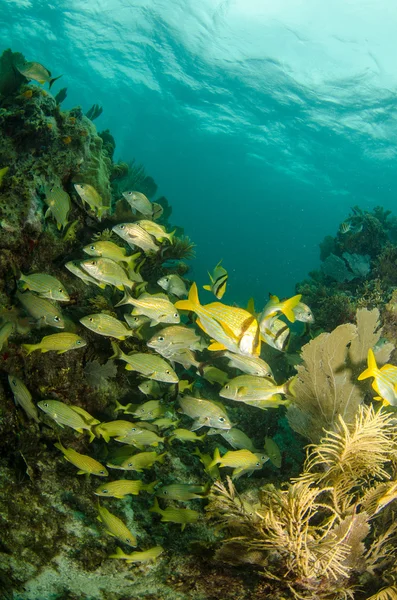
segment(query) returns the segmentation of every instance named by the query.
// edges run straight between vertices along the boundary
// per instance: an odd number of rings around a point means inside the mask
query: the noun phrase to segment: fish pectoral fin
[[[224,345],[219,342],[214,342],[210,344],[207,349],[210,351],[214,351],[225,350],[227,349]]]
[[[242,386],[238,388],[237,393],[238,396],[241,396],[246,394],[248,390],[247,386]]]
[[[85,475],[85,474],[89,475],[90,474],[83,470],[78,470],[77,473],[79,475]]]
[[[154,319],[150,321],[150,327],[152,327],[157,325],[161,322],[158,320]]]
[[[132,371],[134,370],[132,366],[130,364],[126,364],[125,369],[126,370]]]
[[[186,523],[182,523],[181,526],[181,531],[185,531],[184,530],[186,526]]]

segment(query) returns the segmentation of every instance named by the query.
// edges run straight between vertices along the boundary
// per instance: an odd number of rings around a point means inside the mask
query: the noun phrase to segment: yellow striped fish
[[[122,193],[123,196],[135,213],[137,211],[146,216],[152,217],[153,211],[153,206],[151,202],[143,193],[135,191],[127,191]]]
[[[48,207],[45,217],[51,214],[56,221],[58,230],[62,229],[68,224],[68,217],[71,207],[71,201],[69,195],[61,186],[53,185],[51,186],[46,186],[44,190],[45,194],[44,200]]]
[[[268,377],[272,378],[273,374],[271,369],[267,362],[266,362],[259,357],[254,357],[238,355],[227,351],[222,355],[228,359],[228,365],[238,369],[246,374],[254,375],[261,377]]]
[[[76,261],[70,261],[65,264],[65,269],[66,268],[73,274],[83,281],[86,285],[91,284],[97,285],[100,289],[105,289],[106,284],[100,282],[100,281],[93,278],[80,268],[81,260],[80,262]]]
[[[135,427],[129,432],[121,436],[116,437],[115,440],[121,443],[129,445],[135,446],[140,449],[142,449],[147,446],[152,446],[157,447],[159,443],[164,441],[164,438],[159,436],[153,431],[148,430],[144,428]]]
[[[132,255],[128,256],[125,248],[119,246],[113,242],[102,240],[96,241],[84,247],[83,250],[87,255],[108,258],[118,263],[123,262],[127,264],[128,268],[135,270],[136,265],[138,260],[141,258],[142,254],[138,252]]]
[[[29,419],[33,419],[34,421],[39,422],[38,412],[36,407],[32,400],[32,396],[23,381],[14,375],[9,375],[8,378],[9,384],[14,396],[15,404],[21,406],[27,415]]]
[[[29,290],[37,293],[42,298],[46,298],[62,302],[68,302],[70,299],[69,295],[61,282],[54,277],[46,273],[34,273],[30,275],[25,275],[21,273],[19,281],[19,288],[22,290],[30,289]]]
[[[135,222],[138,225],[151,235],[156,239],[156,241],[162,242],[166,238],[171,244],[173,239],[175,232],[167,233],[165,227],[161,225],[150,220],[140,220]]]
[[[94,431],[99,438],[101,435],[107,444],[110,440],[110,438],[124,435],[136,428],[135,424],[129,421],[123,420],[115,420],[113,421],[100,423],[99,425],[95,426]]]
[[[136,538],[130,531],[121,519],[111,513],[105,507],[101,506],[98,501],[98,512],[99,514],[97,518],[104,526],[106,532],[110,535],[131,546],[136,546],[137,542]]]
[[[55,444],[55,447],[59,449],[63,454],[66,460],[75,466],[78,470],[78,474],[96,475],[101,477],[108,476],[108,472],[106,468],[100,463],[91,457],[86,455],[81,454],[70,448],[69,449],[65,448],[60,442]]]
[[[213,428],[215,429],[211,429],[206,433],[210,435],[220,434],[234,449],[247,449],[254,453],[255,452],[255,448],[254,444],[250,438],[242,431],[236,428],[232,428],[226,431],[217,429]]]
[[[145,469],[149,468],[156,462],[164,463],[166,453],[158,454],[154,451],[144,451],[146,452],[141,452],[128,457],[124,460],[118,465],[112,463],[108,463],[107,466],[114,469],[142,472]]]
[[[150,400],[137,407],[133,412],[129,413],[145,421],[148,420],[152,420],[157,418],[163,415],[165,411],[164,407],[159,400]]]
[[[184,484],[178,483],[164,486],[157,490],[156,491],[156,496],[162,498],[184,502],[194,499],[202,499],[207,490],[206,486],[201,485],[189,484]]]
[[[105,313],[98,313],[94,314],[88,315],[80,319],[80,323],[95,333],[105,336],[112,337],[123,341],[127,337],[131,336],[135,333],[128,329],[124,323],[113,317]]]
[[[102,216],[110,207],[108,206],[104,206],[102,198],[95,188],[91,184],[82,183],[80,184],[74,184],[74,187],[77,193],[83,202],[87,203],[88,205],[99,219],[100,220]]]
[[[144,563],[153,561],[157,559],[165,550],[160,546],[156,546],[144,551],[137,551],[130,554],[126,554],[118,547],[115,554],[109,555],[109,559],[110,558],[125,560],[127,564]]]
[[[160,249],[160,246],[156,245],[151,235],[144,229],[135,223],[124,223],[113,226],[111,230],[128,243],[133,250],[136,246],[141,249],[146,253],[151,252],[157,253]]]
[[[175,372],[167,362],[162,358],[155,355],[144,353],[132,353],[127,355],[112,341],[112,346],[114,353],[111,358],[116,358],[127,362],[125,369],[136,371],[148,378],[167,383],[176,383],[179,381]]]
[[[228,278],[228,273],[221,264],[222,260],[215,267],[212,276],[209,272],[208,274],[210,278],[210,285],[204,285],[203,288],[208,291],[212,291],[212,292],[218,299],[222,298],[225,292]]]
[[[191,430],[194,431],[204,426],[208,427],[212,427],[220,429],[230,429],[232,425],[226,412],[219,405],[204,399],[186,395],[179,397],[179,403],[184,414],[194,419],[194,420]]]
[[[177,508],[169,506],[164,510],[160,508],[160,507],[156,497],[154,504],[149,510],[149,512],[154,512],[160,514],[162,517],[161,522],[170,522],[174,523],[181,524],[181,530],[183,531],[187,524],[195,523],[199,517],[199,513],[195,510],[184,508]]]
[[[180,323],[180,316],[178,312],[165,294],[162,293],[153,295],[145,293],[138,298],[129,297],[128,303],[134,306],[133,315],[144,315],[150,319],[150,326],[154,326],[160,323]]]
[[[92,441],[95,437],[91,430],[92,425],[85,420],[81,414],[80,414],[70,406],[60,401],[52,400],[43,400],[38,403],[38,407],[56,422],[62,428],[66,425],[82,434],[86,429],[89,433]]]
[[[224,398],[244,402],[254,400],[268,400],[278,394],[282,394],[286,395],[291,393],[291,388],[294,380],[292,379],[281,385],[277,385],[274,381],[268,378],[253,376],[255,375],[242,375],[232,379],[220,390],[219,395]]]
[[[59,308],[46,299],[42,298],[31,292],[27,291],[23,293],[17,291],[16,296],[18,300],[23,306],[27,313],[28,313],[42,325],[46,325],[58,328],[59,329],[63,329],[65,325],[62,314]]]
[[[196,442],[201,441],[205,440],[206,434],[201,435],[197,435],[194,431],[181,428],[177,429],[173,430],[172,435],[167,438],[170,444],[171,442],[176,439],[180,441]]]
[[[79,266],[95,279],[103,283],[111,285],[122,291],[126,288],[132,288],[135,286],[135,282],[130,280],[125,270],[116,262],[108,258],[104,258],[100,257],[82,261]]]
[[[139,495],[140,491],[145,491],[152,494],[157,483],[157,480],[149,484],[145,484],[142,480],[125,480],[121,479],[103,484],[96,489],[94,493],[99,496],[110,497],[121,499],[128,495]]]
[[[22,346],[27,352],[29,354],[34,351],[39,350],[43,353],[50,351],[57,351],[58,354],[62,354],[68,351],[86,346],[86,341],[76,334],[64,332],[66,333],[58,333],[46,336],[37,344],[22,344]]]

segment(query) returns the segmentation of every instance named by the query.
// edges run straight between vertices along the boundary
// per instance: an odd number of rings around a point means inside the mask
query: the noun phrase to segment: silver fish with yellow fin
[[[167,438],[170,444],[171,444],[174,439],[184,442],[199,442],[203,441],[206,437],[205,433],[199,436],[194,431],[181,428],[179,428],[172,431],[172,435]]]
[[[153,207],[151,202],[143,193],[135,191],[128,191],[121,193],[130,206],[134,212],[137,211],[146,216],[152,217],[153,211]]]
[[[129,299],[129,304],[135,307],[132,314],[140,315],[144,315],[151,319],[150,325],[154,326],[160,323],[180,323],[180,316],[178,312],[165,294],[158,294],[152,295],[145,293],[135,299],[131,297]]]
[[[204,285],[203,288],[208,291],[211,291],[218,299],[222,298],[225,292],[228,278],[228,273],[221,264],[222,260],[215,267],[212,276],[209,272],[208,274],[210,278],[210,285]]]
[[[105,526],[105,530],[108,534],[133,547],[137,545],[137,541],[136,538],[130,531],[121,519],[111,513],[105,507],[101,506],[98,501],[98,510],[99,516],[96,518]]]
[[[58,230],[65,228],[68,223],[68,217],[71,207],[71,201],[69,196],[65,190],[60,186],[53,185],[51,186],[46,186],[44,190],[45,194],[44,200],[48,207],[45,217],[51,214],[56,221]]]
[[[160,546],[156,546],[144,551],[136,551],[129,554],[124,553],[121,548],[118,547],[115,554],[109,555],[109,558],[125,560],[126,564],[146,563],[148,562],[155,561],[165,550]]]
[[[112,231],[128,243],[133,250],[137,246],[146,253],[151,252],[157,253],[161,248],[154,241],[152,236],[144,229],[135,223],[122,223],[112,227]]]
[[[242,431],[234,427],[228,430],[211,429],[207,431],[207,435],[213,435],[218,434],[222,436],[234,449],[247,449],[254,453],[255,453],[255,448],[254,444],[250,438]]]
[[[25,77],[29,80],[33,80],[39,83],[43,84],[49,82],[49,89],[57,79],[63,76],[61,75],[53,78],[50,71],[45,67],[41,64],[37,62],[22,61],[14,64],[14,67]]]
[[[147,342],[147,346],[154,349],[160,354],[165,357],[180,349],[201,350],[205,348],[205,344],[192,328],[181,325],[176,325],[163,328],[162,330],[158,332]]]
[[[37,344],[22,344],[22,346],[27,352],[29,354],[34,351],[39,350],[43,353],[51,351],[55,351],[59,354],[62,354],[68,351],[81,348],[86,346],[86,341],[76,334],[64,332],[66,333],[58,333],[46,336]]]
[[[144,324],[150,322],[150,319],[144,315],[126,314],[125,313],[124,317],[130,329],[135,331],[138,336],[138,330],[143,327]]]
[[[92,185],[84,183],[74,184],[74,187],[81,200],[87,204],[93,211],[100,220],[102,216],[108,210],[110,209],[110,206],[104,206],[103,201],[101,197],[97,191]]]
[[[278,394],[290,395],[292,392],[294,380],[293,378],[281,385],[277,385],[272,379],[250,375],[242,375],[232,379],[220,390],[219,395],[224,398],[244,402],[254,400],[269,400],[273,397]]]
[[[154,489],[157,483],[157,480],[149,484],[145,484],[142,480],[125,480],[121,479],[103,484],[96,489],[94,493],[99,496],[116,498],[121,499],[128,495],[139,495],[140,491],[145,491],[149,493],[154,493]]]
[[[65,268],[69,270],[73,274],[83,281],[86,285],[90,284],[94,284],[102,289],[105,289],[106,285],[100,281],[92,277],[86,272],[80,268],[81,260],[80,262],[76,261],[70,261],[65,264]]]
[[[158,489],[155,493],[157,497],[184,502],[195,499],[203,499],[203,494],[206,494],[207,490],[207,487],[202,485],[176,483],[176,484],[165,485]]]
[[[134,471],[141,472],[145,469],[149,469],[156,462],[163,463],[165,459],[166,453],[158,454],[154,451],[143,451],[128,457],[119,464],[109,463],[107,464],[108,468],[130,471]]]
[[[124,324],[124,323],[113,317],[105,313],[96,313],[94,314],[88,315],[80,319],[80,323],[92,331],[100,335],[111,337],[121,340],[125,340],[127,337],[131,336],[135,333],[128,329]]]
[[[29,419],[32,419],[38,423],[39,422],[38,412],[36,407],[32,400],[32,396],[26,386],[21,379],[13,375],[9,375],[8,379],[10,387],[14,396],[15,404],[20,406],[25,412]]]
[[[19,279],[19,288],[22,290],[29,290],[37,293],[41,298],[45,298],[61,302],[68,302],[70,299],[69,295],[61,282],[54,277],[46,273],[34,273],[30,275],[24,275],[22,272]]]
[[[291,322],[295,322],[295,318],[294,309],[298,304],[301,300],[302,295],[298,294],[288,299],[280,301],[278,297],[274,295],[270,295],[269,301],[268,301],[259,317],[259,322],[262,330],[262,322],[267,320],[269,318],[275,316],[280,312],[285,315],[287,319]]]
[[[46,325],[58,328],[59,329],[63,329],[65,325],[62,313],[59,308],[46,299],[45,298],[41,298],[32,292],[28,291],[23,292],[17,291],[16,296],[18,300],[22,305],[28,314],[38,321],[42,325]]]
[[[160,417],[164,414],[165,410],[164,406],[161,404],[160,400],[150,400],[139,406],[129,413],[137,417],[142,420],[152,420]]]
[[[95,435],[92,431],[92,425],[87,422],[84,417],[68,405],[60,401],[52,400],[49,399],[38,402],[38,407],[56,422],[62,429],[65,425],[81,433],[83,433],[86,429],[90,435],[90,442],[94,439]]]
[[[106,443],[110,442],[110,438],[115,437],[122,436],[126,434],[136,427],[134,423],[124,420],[114,420],[114,421],[99,423],[94,429],[95,434],[99,437],[102,436]]]
[[[173,239],[175,232],[167,233],[165,227],[150,220],[140,220],[135,222],[138,225],[151,235],[158,241],[161,242],[167,239],[171,244]]]
[[[265,461],[261,461],[257,455],[249,450],[245,449],[229,451],[222,456],[221,456],[217,447],[215,450],[214,458],[210,466],[217,465],[221,467],[229,467],[233,468],[232,479],[236,478],[238,475],[248,471],[262,468]]]
[[[274,377],[271,369],[267,362],[266,362],[259,357],[254,357],[238,355],[230,352],[226,351],[223,356],[228,358],[228,363],[230,367],[234,367],[247,374],[263,377]]]
[[[180,298],[186,297],[188,293],[185,283],[179,275],[175,274],[169,274],[164,276],[157,281],[157,284],[167,292],[167,293],[172,294]]]
[[[194,422],[191,429],[193,432],[204,426],[209,427],[213,427],[219,429],[230,429],[232,426],[231,422],[225,410],[213,402],[205,399],[185,395],[179,397],[179,403],[181,407],[181,411],[186,415],[194,419]]]
[[[181,524],[181,530],[183,531],[187,524],[195,523],[199,517],[199,513],[193,509],[181,508],[177,508],[169,506],[165,509],[161,509],[158,502],[156,497],[154,504],[149,510],[149,512],[154,512],[160,514],[162,517],[161,522],[170,522],[174,523]]]
[[[95,475],[101,477],[108,476],[108,472],[106,468],[100,463],[91,457],[86,455],[81,454],[70,448],[69,449],[65,448],[60,442],[55,444],[55,447],[59,449],[63,454],[66,460],[75,466],[78,470],[77,474]]]
[[[137,447],[141,450],[148,446],[158,447],[159,443],[164,442],[164,438],[159,436],[153,431],[143,428],[137,426],[129,432],[121,436],[116,437],[115,440],[121,443]]]
[[[130,280],[126,272],[119,264],[112,260],[107,258],[99,258],[95,258],[81,262],[79,267],[83,269],[91,276],[99,281],[113,286],[122,291],[126,288],[134,288],[137,283]]]
[[[158,382],[154,380],[148,380],[144,381],[138,385],[138,389],[144,394],[151,397],[156,399],[162,397],[164,393],[164,391]]]
[[[132,255],[127,255],[126,249],[117,245],[113,242],[108,240],[104,240],[100,241],[96,241],[84,247],[83,250],[88,255],[92,256],[108,258],[118,263],[122,262],[126,263],[129,269],[135,269],[138,261],[142,256],[140,252],[138,252]]]
[[[112,346],[114,353],[111,358],[116,358],[124,361],[127,363],[125,369],[136,371],[147,378],[166,383],[177,383],[179,380],[177,375],[170,365],[162,358],[153,354],[143,353],[131,353],[127,355],[122,351],[116,343],[112,342]]]

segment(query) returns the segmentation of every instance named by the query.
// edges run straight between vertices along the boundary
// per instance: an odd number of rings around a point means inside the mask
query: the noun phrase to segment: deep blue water
[[[222,258],[231,275],[225,301],[244,303],[253,294],[259,304],[269,291],[283,296],[294,292],[294,284],[319,264],[319,243],[326,234],[333,234],[355,203],[367,210],[379,204],[394,210],[397,196],[396,158],[397,56],[397,4],[392,0],[307,0],[303,2],[295,0],[107,0],[1,0],[0,46],[23,52],[27,59],[42,62],[56,75],[63,73],[53,92],[67,85],[69,95],[62,108],[81,105],[85,111],[95,102],[104,106],[103,115],[95,122],[99,130],[109,128],[117,141],[117,158],[142,162],[173,206],[172,222],[181,225],[198,246],[192,275],[202,284],[206,282],[206,272]]]

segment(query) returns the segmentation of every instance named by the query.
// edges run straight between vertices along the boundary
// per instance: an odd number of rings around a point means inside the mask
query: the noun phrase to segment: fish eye
[[[120,229],[122,230],[126,228],[125,227],[124,225],[120,225]]]
[[[90,322],[93,322],[94,320],[91,316],[89,319]]]
[[[163,490],[163,494],[166,495],[168,494],[168,491],[167,490]]]
[[[223,417],[219,417],[218,421],[219,419],[219,423],[220,421],[221,423],[225,422],[225,418]]]
[[[94,265],[95,267],[96,262],[95,261],[91,261],[91,265]]]
[[[102,470],[98,472],[100,473],[98,474],[105,475],[105,471],[103,470]],[[107,490],[106,491],[107,493]]]
[[[15,387],[17,384],[16,380],[14,379],[13,378],[12,383]]]
[[[135,316],[133,320],[136,322],[138,322],[139,318],[139,317],[136,316],[136,318]]]
[[[260,461],[259,463],[258,461],[256,464],[257,467],[260,467],[261,465]]]
[[[264,454],[262,457],[261,455],[261,460],[266,460],[267,458],[266,454],[265,456]]]
[[[129,538],[125,538],[125,541],[128,543],[132,543],[132,540]]]
[[[82,344],[81,343],[81,340],[77,340],[76,343],[78,345]]]
[[[163,336],[159,336],[158,339],[158,341],[162,342],[163,340],[164,342],[164,337]]]
[[[63,293],[63,289],[61,288],[60,288],[57,290],[61,293]]]
[[[54,320],[55,322],[59,322],[60,321],[60,317],[58,316],[54,316]]]
[[[48,406],[48,403],[43,403],[43,406],[46,408],[48,408],[49,404]]]
[[[93,245],[91,245],[90,248],[90,250],[95,250],[95,246]]]
[[[133,463],[128,463],[127,467],[132,467],[133,465]]]
[[[230,387],[229,385],[225,385],[225,389],[227,390],[231,388]]]
[[[133,195],[133,192],[127,192],[128,195],[131,196]]]
[[[169,280],[168,276],[167,278],[166,276],[164,279],[165,282],[168,282]]]
[[[174,313],[174,317],[176,318],[180,315],[178,313]]]
[[[170,375],[170,371],[168,370],[167,370],[164,372],[168,375]]]

